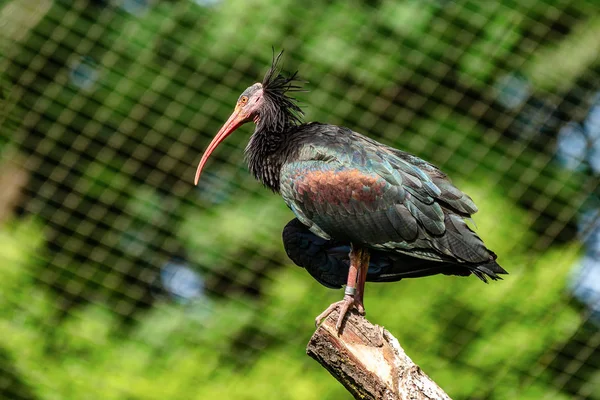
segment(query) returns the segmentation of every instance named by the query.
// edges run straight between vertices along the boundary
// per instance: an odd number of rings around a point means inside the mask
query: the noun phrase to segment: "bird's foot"
[[[346,294],[342,300],[337,302],[332,303],[328,308],[316,317],[315,321],[315,325],[318,327],[322,321],[330,315],[335,309],[339,307],[339,315],[338,319],[336,323],[336,329],[339,334],[343,320],[345,316],[352,307],[356,308],[360,315],[365,315],[365,311],[364,306],[361,299],[360,301],[358,297],[351,296],[353,295]]]
[[[355,307],[360,315],[363,316],[366,314],[366,313],[362,299],[356,298],[354,302],[355,303]]]

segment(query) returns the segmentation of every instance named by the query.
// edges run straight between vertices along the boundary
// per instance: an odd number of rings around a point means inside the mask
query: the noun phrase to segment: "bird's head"
[[[218,132],[207,148],[198,166],[195,177],[195,184],[197,185],[201,172],[210,155],[221,142],[243,124],[252,121],[257,125],[257,131],[262,130],[274,134],[281,133],[287,127],[301,123],[302,112],[295,99],[287,95],[287,93],[301,91],[300,81],[296,79],[296,72],[287,78],[281,74],[279,65],[283,50],[273,60],[271,67],[265,76],[262,83],[256,83],[246,89],[240,96],[232,114]]]

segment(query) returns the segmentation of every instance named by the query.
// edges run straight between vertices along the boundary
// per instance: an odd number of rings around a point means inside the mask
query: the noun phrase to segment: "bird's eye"
[[[240,101],[239,101],[241,105],[245,105],[248,101],[248,97],[246,96],[242,96],[244,97],[241,97]]]

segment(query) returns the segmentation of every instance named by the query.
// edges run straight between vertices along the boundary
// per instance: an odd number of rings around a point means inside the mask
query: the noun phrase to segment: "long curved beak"
[[[203,168],[211,154],[220,143],[240,126],[246,122],[247,122],[247,117],[242,111],[241,107],[236,106],[235,110],[213,139],[207,148],[197,168],[195,176],[194,184],[197,185]]]

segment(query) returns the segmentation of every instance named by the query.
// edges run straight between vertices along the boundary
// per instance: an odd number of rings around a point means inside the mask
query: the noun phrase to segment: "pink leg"
[[[338,307],[340,307],[340,314],[337,321],[336,328],[339,332],[344,318],[351,306],[356,307],[361,314],[364,314],[364,307],[362,301],[368,266],[369,255],[368,250],[352,245],[350,255],[350,266],[344,298],[340,301],[333,303],[315,319],[317,327],[322,320],[326,318],[330,313]]]
[[[364,297],[364,291],[368,269],[370,257],[370,253],[367,249],[363,249],[360,253],[360,273],[358,276],[356,291],[355,300],[355,304],[358,311],[360,315],[365,315],[365,310],[363,301]]]

